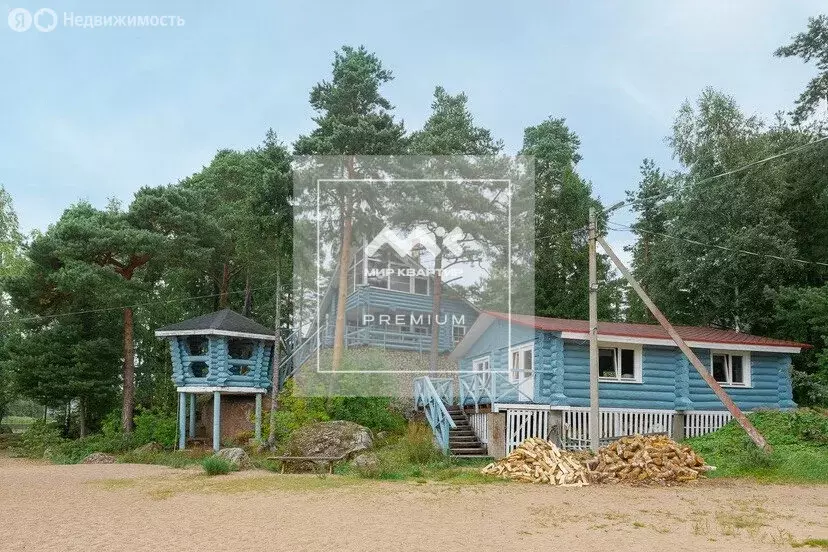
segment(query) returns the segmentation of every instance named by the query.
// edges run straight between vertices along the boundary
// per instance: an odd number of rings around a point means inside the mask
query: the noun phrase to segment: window
[[[466,333],[466,326],[456,325],[452,327],[452,341],[455,346],[465,337]]]
[[[253,340],[241,338],[230,338],[228,342],[228,351],[230,358],[235,359],[247,360],[252,357],[255,344]]]
[[[414,294],[428,295],[428,279],[424,277],[414,277]]]
[[[202,335],[188,336],[185,341],[187,352],[189,356],[205,356],[208,354],[209,346],[209,341],[207,337]]]
[[[750,360],[749,353],[745,352],[735,352],[713,351],[711,354],[711,366],[710,370],[715,380],[723,385],[732,386],[750,386]]]
[[[488,356],[473,361],[472,370],[474,372],[488,372],[490,367],[490,360]]]
[[[534,343],[530,343],[513,348],[510,355],[509,376],[509,381],[512,383],[524,382],[533,379],[533,367]]]
[[[209,367],[207,363],[203,361],[196,361],[190,363],[190,372],[193,378],[204,378],[208,376],[209,372]]]
[[[624,382],[641,382],[641,348],[633,346],[620,345],[616,347],[599,347],[599,379]]]

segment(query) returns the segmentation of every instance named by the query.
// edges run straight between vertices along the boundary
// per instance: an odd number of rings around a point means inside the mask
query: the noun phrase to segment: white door
[[[518,402],[530,402],[534,401],[534,365],[533,358],[534,350],[533,343],[531,343],[511,349],[511,353],[509,374],[511,383],[515,384],[517,391],[517,398]]]

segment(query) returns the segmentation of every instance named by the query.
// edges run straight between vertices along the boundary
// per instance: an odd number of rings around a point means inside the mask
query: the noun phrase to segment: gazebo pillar
[[[178,446],[179,450],[184,450],[186,443],[186,394],[183,392],[179,392],[178,419],[179,424],[178,431]]]
[[[221,396],[219,391],[214,391],[213,412],[213,447],[214,451],[218,452],[221,446],[220,439],[220,425],[221,403]]]
[[[258,393],[255,396],[255,428],[254,435],[256,440],[261,441],[262,435],[262,394]]]
[[[195,438],[196,430],[196,394],[189,394],[189,436],[191,439]]]

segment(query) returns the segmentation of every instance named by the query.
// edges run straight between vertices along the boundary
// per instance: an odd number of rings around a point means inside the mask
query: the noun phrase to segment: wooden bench
[[[333,466],[335,462],[343,460],[347,457],[347,453],[342,455],[334,457],[322,456],[278,456],[268,457],[268,460],[277,460],[281,462],[281,473],[284,473],[286,463],[312,462],[314,465],[327,463],[328,467],[328,474],[332,473]]]

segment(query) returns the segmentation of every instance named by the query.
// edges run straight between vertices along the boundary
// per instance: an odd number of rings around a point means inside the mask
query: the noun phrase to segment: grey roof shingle
[[[162,332],[166,333],[179,331],[188,332],[203,330],[207,333],[218,331],[269,336],[273,334],[273,330],[229,309],[225,309],[159,328],[156,333]]]

